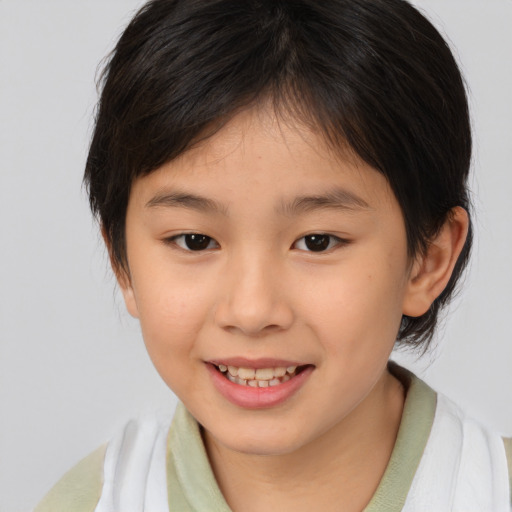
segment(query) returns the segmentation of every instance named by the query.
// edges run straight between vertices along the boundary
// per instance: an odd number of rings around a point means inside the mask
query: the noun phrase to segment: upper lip
[[[216,366],[222,365],[245,368],[252,368],[256,369],[261,368],[269,368],[299,366],[303,366],[306,364],[292,360],[270,358],[264,358],[250,359],[242,357],[230,357],[228,358],[223,358],[208,360],[207,362]]]

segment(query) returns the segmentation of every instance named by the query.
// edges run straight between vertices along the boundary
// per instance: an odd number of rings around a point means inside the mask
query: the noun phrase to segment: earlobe
[[[131,284],[122,283],[120,279],[116,278],[121,289],[127,310],[132,317],[137,318],[139,317],[137,305],[135,298],[135,295],[132,288]]]
[[[442,293],[449,281],[458,258],[464,246],[468,231],[469,219],[467,212],[461,207],[455,207],[451,211],[438,234],[430,243],[425,253],[418,256],[412,267],[403,304],[403,314],[412,317],[417,317],[426,313],[435,299]]]
[[[110,264],[122,293],[127,310],[132,317],[137,318],[139,317],[137,305],[130,277],[127,270],[123,269],[114,257],[110,241],[106,235],[104,228],[102,226],[101,231],[102,237],[105,243],[109,256]]]

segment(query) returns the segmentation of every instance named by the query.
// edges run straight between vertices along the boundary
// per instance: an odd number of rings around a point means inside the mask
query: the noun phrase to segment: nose
[[[223,292],[216,310],[216,321],[219,326],[228,331],[242,333],[248,336],[260,336],[270,332],[276,332],[288,329],[293,321],[293,312],[290,301],[286,299],[286,292],[285,277],[279,266],[264,254],[251,254],[244,257],[226,262],[227,266],[224,282],[221,288]]]

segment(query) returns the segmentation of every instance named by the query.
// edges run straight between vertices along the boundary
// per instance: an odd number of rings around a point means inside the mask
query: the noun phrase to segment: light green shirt
[[[403,384],[407,391],[402,418],[393,452],[381,481],[365,512],[397,512],[402,509],[428,439],[434,418],[436,403],[436,393],[422,381],[406,370],[391,363],[390,370]],[[169,432],[167,450],[167,486],[170,512],[231,512],[217,484],[203,444],[199,425],[182,404],[179,403]],[[34,512],[93,512],[101,495],[103,466],[105,450],[103,446],[84,459],[63,477],[36,508]],[[505,441],[509,465],[509,474],[512,474],[512,438]]]

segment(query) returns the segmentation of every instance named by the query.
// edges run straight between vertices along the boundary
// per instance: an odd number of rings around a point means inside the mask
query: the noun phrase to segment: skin
[[[401,384],[387,371],[387,361],[394,344],[402,314],[421,315],[447,283],[466,236],[467,215],[457,208],[425,255],[409,260],[402,212],[385,178],[353,154],[333,154],[318,136],[295,122],[279,122],[265,109],[252,109],[238,114],[216,135],[133,184],[126,217],[128,273],[117,272],[129,313],[139,318],[147,349],[158,372],[203,427],[205,445],[219,486],[232,510],[247,512],[269,510],[362,510],[377,488],[393,449],[402,413],[404,394]],[[278,406],[254,410],[239,407],[226,400],[214,386],[205,362],[229,357],[278,358],[315,366],[299,391]],[[335,190],[344,190],[343,202],[322,207],[303,200],[307,208],[292,208],[298,198],[327,195]],[[212,239],[204,251],[189,251],[182,233],[204,234]],[[309,251],[304,236],[313,234],[332,234],[326,251]],[[205,197],[208,202],[176,200],[176,193]]]

